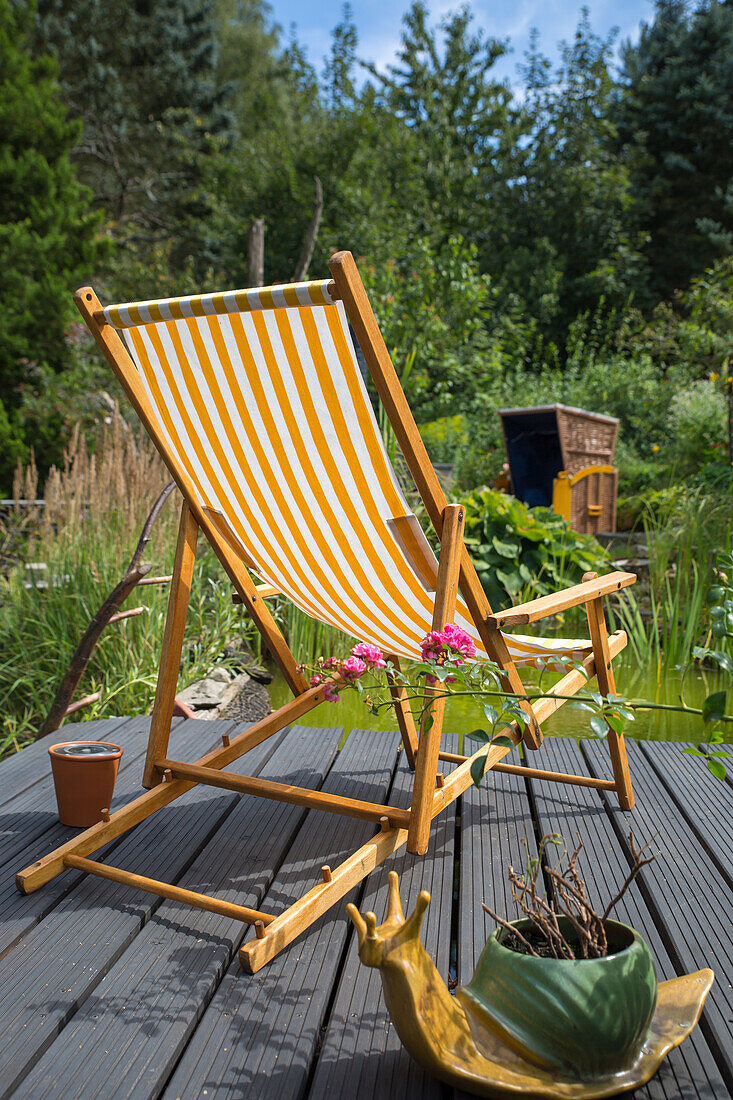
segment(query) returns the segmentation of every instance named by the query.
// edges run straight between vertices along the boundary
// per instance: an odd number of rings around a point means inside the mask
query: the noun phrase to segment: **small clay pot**
[[[95,741],[71,741],[54,745],[49,748],[60,822],[71,827],[86,827],[98,823],[102,817],[102,810],[110,807],[120,760],[123,750],[115,744]]]

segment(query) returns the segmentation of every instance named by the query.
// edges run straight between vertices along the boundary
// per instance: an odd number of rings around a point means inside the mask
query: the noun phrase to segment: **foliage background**
[[[265,0],[0,0],[0,496],[10,495],[17,462],[39,475],[39,484],[51,493],[77,462],[80,430],[86,454],[103,463],[120,394],[84,327],[75,319],[71,293],[80,284],[93,283],[104,302],[146,298],[248,284],[247,236],[255,219],[265,219],[265,282],[289,281],[313,212],[314,177],[321,179],[325,205],[308,275],[324,274],[333,249],[350,249],[358,260],[380,324],[434,461],[454,466],[453,493],[468,503],[470,536],[487,589],[496,604],[559,582],[601,562],[600,550],[571,534],[549,514],[531,516],[487,487],[501,471],[504,455],[497,407],[559,402],[617,416],[622,422],[618,458],[621,520],[666,532],[676,552],[662,555],[652,583],[659,616],[674,634],[685,608],[696,607],[690,632],[700,641],[706,587],[716,552],[730,549],[732,407],[733,400],[733,5],[728,0],[656,0],[636,44],[624,43],[615,62],[616,33],[598,35],[588,9],[581,9],[575,36],[563,45],[555,66],[544,55],[536,34],[513,86],[496,76],[496,65],[510,45],[477,28],[468,6],[438,19],[418,0],[405,14],[399,57],[383,70],[360,55],[359,32],[347,4],[322,67],[312,65],[293,33],[284,36]],[[79,577],[77,616],[58,652],[75,637],[93,602],[111,586],[133,546],[132,528],[116,503],[107,518],[88,510],[72,547],[61,526],[25,552],[42,553],[58,574]],[[43,610],[22,585],[22,569],[0,582],[1,665],[12,647],[33,654],[48,681],[59,662],[33,649],[46,629],[62,634],[55,593]],[[151,606],[150,620],[128,620],[129,682],[149,693],[151,645],[163,604]],[[230,621],[213,588],[200,605],[224,634]],[[130,491],[141,517],[157,491],[157,475]],[[17,713],[40,707],[38,682],[14,688],[23,701]],[[306,647],[314,641],[285,608],[278,610],[287,627]],[[658,655],[659,637],[636,630],[636,644]],[[35,492],[35,473],[16,483],[26,493]],[[133,440],[136,426],[122,399],[122,414]],[[683,559],[691,568],[687,580],[674,572]]]

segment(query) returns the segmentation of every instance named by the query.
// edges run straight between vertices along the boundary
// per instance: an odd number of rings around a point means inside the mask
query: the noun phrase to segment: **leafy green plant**
[[[708,645],[694,648],[693,655],[697,660],[713,662],[729,675],[733,675],[733,554],[719,552],[716,556],[715,582],[707,594],[710,625]],[[702,709],[704,722],[709,728],[707,744],[718,745],[725,739],[720,724],[725,717],[727,691],[723,690],[708,694]],[[682,751],[704,757],[710,772],[719,778],[726,778],[726,769],[720,758],[730,756],[731,752],[718,748],[709,749],[703,752],[693,747]]]
[[[534,595],[541,595],[581,581],[584,572],[605,570],[609,560],[608,554],[592,537],[575,532],[564,519],[548,508],[530,508],[515,498],[495,490],[483,488],[461,498],[466,513],[465,538],[483,586],[492,605],[500,610],[515,601],[520,593],[529,588]]]

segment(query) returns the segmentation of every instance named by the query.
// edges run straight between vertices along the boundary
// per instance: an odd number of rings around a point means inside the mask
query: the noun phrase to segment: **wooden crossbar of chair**
[[[407,759],[415,774],[409,810],[223,771],[242,755],[322,703],[327,690],[343,683],[338,675],[312,688],[306,680],[264,601],[279,591],[273,583],[255,583],[233,540],[224,538],[215,513],[203,506],[156,418],[135,364],[91,288],[82,288],[75,297],[77,306],[182,493],[183,502],[143,780],[146,792],[71,840],[18,873],[15,880],[22,893],[30,893],[70,867],[255,924],[255,934],[240,950],[240,962],[251,973],[262,967],[376,867],[403,846],[420,855],[426,851],[432,820],[474,783],[472,771],[480,761],[484,774],[493,768],[527,776],[616,791],[622,809],[634,804],[623,738],[608,730],[613,780],[596,780],[501,763],[510,750],[507,744],[483,746],[468,757],[439,751],[446,698],[436,681],[428,682],[419,733],[399,677],[399,658],[391,655],[388,682]],[[608,637],[602,599],[634,582],[633,574],[585,575],[582,584],[494,615],[463,541],[464,510],[448,504],[417,429],[350,253],[339,253],[331,258],[327,293],[344,308],[417,489],[440,542],[432,618],[433,630],[452,622],[459,593],[488,657],[499,667],[503,689],[517,696],[528,720],[522,736],[514,723],[509,738],[531,750],[542,744],[542,723],[595,676],[603,696],[615,691],[612,662],[627,642],[623,631]],[[377,825],[377,834],[337,867],[324,866],[312,889],[277,915],[252,910],[91,860],[92,854],[200,783],[370,821]],[[236,599],[248,611],[295,698],[190,765],[169,757],[168,743],[199,533],[206,537],[233,585]],[[591,639],[591,652],[541,699],[530,702],[502,631],[508,626],[534,622],[573,606],[585,606]],[[457,765],[445,778],[438,770],[441,759]],[[271,301],[274,291],[257,291]]]
[[[198,782],[242,793],[251,794],[277,801],[318,809],[363,820],[379,822],[386,815],[391,825],[408,826],[411,812],[386,805],[334,795],[289,784],[285,784],[184,763],[166,759],[157,763],[160,768],[169,770],[174,778]]]
[[[258,920],[266,925],[272,923],[275,919],[274,915],[255,910],[157,880],[69,853],[63,860],[66,867],[80,870],[172,900],[179,901],[188,905],[253,924]]]

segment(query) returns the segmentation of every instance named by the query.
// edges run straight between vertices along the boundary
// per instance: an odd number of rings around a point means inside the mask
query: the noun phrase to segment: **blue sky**
[[[558,40],[572,37],[582,5],[560,0],[475,0],[470,4],[475,16],[474,26],[497,38],[509,38],[514,51],[496,65],[496,75],[515,81],[517,61],[522,62],[532,26],[540,30],[542,51],[555,60]],[[295,23],[297,40],[306,48],[309,60],[320,73],[323,58],[329,53],[331,30],[342,18],[343,0],[322,0],[315,4],[306,4],[299,0],[270,0],[274,20],[282,26],[287,35],[290,25]],[[408,0],[389,3],[384,0],[352,0],[353,17],[359,33],[358,57],[375,62],[381,69],[394,59],[399,43],[402,16],[410,5]],[[598,35],[605,35],[614,25],[620,29],[620,39],[637,39],[640,21],[650,22],[653,14],[653,0],[588,0],[592,28]],[[460,7],[460,0],[427,0],[432,24],[438,23],[442,17]]]

